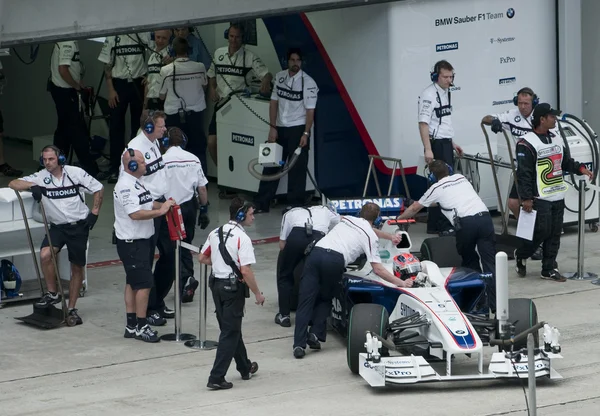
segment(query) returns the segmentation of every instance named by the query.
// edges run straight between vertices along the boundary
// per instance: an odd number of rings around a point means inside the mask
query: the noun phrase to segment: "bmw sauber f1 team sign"
[[[372,202],[380,206],[382,214],[394,214],[396,215],[403,211],[404,203],[404,197],[374,197],[372,198],[363,198],[341,199],[331,201],[339,214],[351,214],[358,213],[364,204]]]

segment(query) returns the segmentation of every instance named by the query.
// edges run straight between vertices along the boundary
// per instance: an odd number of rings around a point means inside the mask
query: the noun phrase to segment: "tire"
[[[534,302],[530,299],[522,298],[515,298],[513,299],[509,299],[509,321],[512,322],[515,327],[515,335],[520,333],[532,327],[538,323],[537,309]],[[527,348],[527,340],[526,338],[514,345],[515,350]],[[537,331],[533,333],[534,337],[534,345],[537,349],[539,345],[539,335]]]
[[[424,240],[421,246],[421,252],[422,260],[428,260],[436,263],[438,267],[456,267],[460,266],[462,262],[462,258],[458,253],[456,247],[456,241],[454,236],[445,236],[441,237],[428,238]]]
[[[292,299],[290,304],[290,308],[292,311],[296,311],[298,304],[299,289],[300,281],[304,266],[305,262],[305,258],[303,258],[294,270],[294,285],[292,295]],[[277,273],[276,278],[279,273],[281,254],[281,250],[278,256],[276,268]]]
[[[366,331],[371,331],[382,337],[386,336],[386,331],[389,321],[389,315],[386,309],[382,305],[366,303],[363,303],[354,305],[350,312],[348,324],[347,353],[347,363],[352,373],[359,374],[359,353],[367,352],[364,346],[366,339],[365,335]]]

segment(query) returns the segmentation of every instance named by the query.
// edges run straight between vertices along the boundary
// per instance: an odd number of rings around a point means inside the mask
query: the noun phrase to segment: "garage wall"
[[[582,42],[582,71],[583,93],[583,116],[596,132],[600,131],[600,41],[600,27],[598,24],[598,16],[600,16],[600,2],[596,0],[581,0],[581,12],[582,20],[581,24]]]

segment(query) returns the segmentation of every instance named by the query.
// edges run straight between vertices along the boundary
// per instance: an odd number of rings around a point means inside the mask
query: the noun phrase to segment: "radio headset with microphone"
[[[50,150],[54,151],[57,157],[58,162],[59,166],[63,167],[66,164],[67,160],[63,153],[62,152],[57,146],[53,145],[47,145],[42,149],[41,153],[43,154],[45,151]],[[45,167],[44,161],[42,156],[44,155],[40,155],[39,162],[41,167]]]
[[[539,103],[540,102],[538,97],[531,88],[527,87],[523,87],[525,88],[522,88],[517,92],[513,98],[513,104],[518,107],[518,96],[522,94],[526,94],[532,96],[532,107],[536,107]]]
[[[155,130],[155,126],[153,118],[154,112],[153,110],[150,110],[146,119],[144,122],[143,129],[147,134],[152,134]]]
[[[245,201],[242,207],[240,207],[236,213],[235,220],[239,223],[244,222],[247,217],[248,210],[252,207],[252,203]]]
[[[429,182],[432,184],[436,183],[438,180],[434,174],[434,173],[430,171],[428,177]],[[446,163],[446,165],[448,169],[448,176],[453,175],[454,171],[452,166]]]
[[[164,149],[167,149],[170,145],[171,139],[171,135],[175,130],[173,129],[179,129],[182,137],[182,142],[180,146],[183,149],[185,149],[187,145],[188,140],[186,134],[180,129],[176,127],[172,127],[167,130],[167,132],[166,136],[160,139],[160,143]]]
[[[445,60],[443,60],[436,62],[436,63],[433,68],[433,69],[430,73],[430,78],[433,83],[437,83],[439,79],[439,72],[441,68],[439,67],[443,64],[446,64],[450,66],[451,66],[449,62]],[[452,81],[450,85],[450,86],[454,86],[455,71],[452,71]]]
[[[378,229],[379,229],[383,226],[384,222],[384,220],[382,216],[380,215],[373,221],[373,225]]]
[[[138,164],[136,160],[134,159],[135,157],[135,153],[134,149],[130,148],[127,149],[127,150],[132,159],[129,161],[127,166],[130,171],[133,172],[137,171],[138,169]]]

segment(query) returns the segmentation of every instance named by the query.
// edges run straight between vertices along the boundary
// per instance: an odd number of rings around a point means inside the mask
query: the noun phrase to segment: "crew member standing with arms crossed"
[[[288,173],[288,190],[287,195],[288,209],[304,205],[306,196],[306,181],[311,130],[313,125],[318,93],[318,88],[314,80],[301,69],[302,63],[302,54],[299,48],[291,48],[288,52],[288,69],[277,73],[275,79],[275,87],[271,95],[270,110],[270,122],[271,126],[268,141],[279,143],[283,148],[282,159],[287,160],[298,147],[302,148],[298,160]],[[279,180],[273,181],[261,181],[255,203],[259,212],[269,212],[271,200],[275,197]],[[277,167],[263,169],[263,175],[273,175],[281,170]]]
[[[454,78],[454,68],[447,60],[441,60],[436,63],[430,75],[432,83],[420,94],[418,109],[418,121],[420,137],[423,142],[425,163],[428,165],[433,159],[445,161],[450,166],[454,166],[454,149],[461,156],[463,152],[462,148],[454,142],[454,131],[451,118],[452,109],[450,88],[453,84]],[[428,211],[427,233],[434,234],[451,231],[451,226],[438,207],[432,207]]]
[[[186,235],[185,242],[191,244],[195,236],[196,216],[199,206],[198,224],[203,231],[209,225],[206,184],[208,183],[198,158],[185,150],[187,139],[181,129],[172,126],[167,132],[167,136],[160,140],[162,149],[164,150],[163,159],[165,166],[167,185],[167,190],[165,197],[176,201],[180,204]],[[181,276],[179,289],[182,294],[182,303],[191,302],[199,283],[194,277],[193,262],[192,256],[189,250],[183,249],[180,253],[181,265],[180,270]],[[154,270],[158,274],[173,274],[173,270]],[[165,286],[165,291],[169,293],[170,287]],[[172,246],[172,255],[174,256],[174,246]]]
[[[258,369],[258,364],[248,359],[241,331],[245,305],[246,291],[253,291],[257,305],[263,305],[265,300],[250,266],[256,262],[251,240],[243,228],[250,226],[254,220],[254,206],[235,196],[230,205],[230,222],[211,232],[202,248],[198,258],[200,263],[213,266],[209,282],[213,297],[218,322],[221,331],[214,364],[206,386],[211,389],[229,389],[234,385],[224,379],[233,358],[235,359],[237,371],[241,374],[243,380],[249,380]]]
[[[115,221],[114,226],[117,243],[117,251],[126,272],[125,302],[126,306],[126,326],[124,334],[124,338],[133,338],[152,343],[160,341],[157,332],[152,329],[147,319],[146,314],[150,290],[153,285],[152,264],[149,260],[154,253],[152,238],[154,234],[154,219],[165,215],[174,204],[174,200],[169,200],[164,203],[155,202],[151,193],[145,186],[144,176],[147,168],[143,154],[139,150],[127,149],[121,158],[124,168],[113,191]]]
[[[103,185],[79,167],[66,166],[66,158],[56,146],[50,145],[43,148],[40,158],[40,163],[45,169],[23,178],[14,180],[9,183],[10,188],[17,191],[31,191],[35,200],[40,202],[44,196],[44,207],[48,220],[50,238],[56,254],[66,245],[71,266],[71,275],[68,306],[69,314],[76,317],[77,324],[82,324],[76,305],[83,281],[89,232],[96,223],[103,200]],[[39,308],[58,303],[62,300],[56,289],[56,275],[49,244],[48,235],[43,240],[40,255],[42,269],[46,283],[47,291],[36,304]],[[84,197],[85,193],[94,195],[92,211],[87,207]]]

